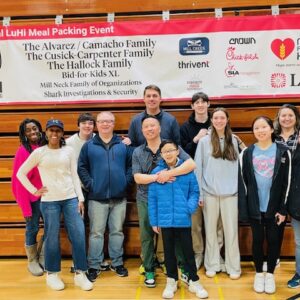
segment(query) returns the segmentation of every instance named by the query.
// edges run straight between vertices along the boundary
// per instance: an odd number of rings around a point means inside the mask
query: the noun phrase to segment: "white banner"
[[[190,99],[193,93],[203,91],[213,99],[261,98],[272,97],[300,97],[300,15],[276,16],[207,18],[188,20],[73,24],[46,26],[16,26],[0,27],[0,104],[79,102],[132,102],[141,100],[144,87],[149,84],[157,84],[162,90],[163,100],[179,100]]]

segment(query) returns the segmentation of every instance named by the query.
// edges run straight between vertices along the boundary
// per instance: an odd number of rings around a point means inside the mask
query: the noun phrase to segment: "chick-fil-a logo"
[[[254,53],[236,54],[236,48],[234,47],[229,47],[227,50],[226,55],[226,59],[229,60],[247,61],[249,61],[258,60],[259,58],[257,53]]]

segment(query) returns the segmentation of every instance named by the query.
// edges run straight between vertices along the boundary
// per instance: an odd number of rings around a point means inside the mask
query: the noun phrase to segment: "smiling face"
[[[225,128],[228,122],[228,119],[225,112],[221,110],[213,112],[213,113],[211,121],[213,126],[217,132],[217,133],[222,134],[225,132]]]
[[[146,109],[149,114],[154,114],[152,115],[159,113],[160,109],[161,97],[158,91],[157,91],[153,89],[146,89],[144,95],[144,100],[146,107]]]
[[[179,156],[179,151],[175,144],[171,143],[166,143],[161,149],[161,155],[164,160],[168,166],[173,167],[175,167],[177,160],[178,154]]]
[[[296,122],[296,118],[295,114],[292,109],[288,108],[282,108],[280,111],[278,120],[281,127],[283,129],[289,130],[290,129],[295,128]]]
[[[110,113],[106,112],[101,112],[97,117],[97,128],[100,136],[112,136],[113,134],[114,127],[115,121],[114,115]]]
[[[253,131],[254,135],[258,142],[272,142],[272,135],[274,131],[274,130],[267,121],[263,118],[260,118],[256,120],[253,125]]]
[[[60,148],[60,143],[61,139],[63,136],[63,131],[60,127],[54,126],[52,126],[46,129],[46,137],[48,141],[48,147],[54,149]]]
[[[194,102],[191,106],[193,110],[194,110],[196,114],[201,115],[207,115],[208,113],[209,102],[205,101],[201,98],[198,99],[198,100]]]
[[[79,126],[79,132],[80,136],[88,137],[92,135],[94,128],[94,122],[90,120],[88,120],[86,121],[80,122],[78,128]]]
[[[32,144],[37,144],[40,138],[41,134],[38,127],[34,122],[29,122],[31,123],[27,123],[25,129],[25,135],[28,140],[29,143]]]
[[[159,137],[161,128],[160,127],[159,121],[156,119],[151,117],[146,119],[142,122],[142,132],[144,136],[147,141],[153,140]]]

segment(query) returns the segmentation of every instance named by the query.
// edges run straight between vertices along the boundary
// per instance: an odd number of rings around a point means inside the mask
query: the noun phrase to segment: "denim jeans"
[[[83,221],[78,211],[78,198],[67,199],[67,200],[48,202],[41,202],[41,208],[44,219],[45,229],[45,237],[44,241],[45,245],[45,269],[49,272],[59,272],[61,268],[60,233],[60,226],[61,214],[63,214],[65,227],[66,227],[69,239],[72,245],[72,253],[75,270],[87,271],[86,253],[85,234],[85,230]]]
[[[296,246],[295,249],[295,253],[296,267],[296,271],[299,276],[300,274],[300,221],[296,220],[292,218],[291,219],[291,223],[294,230],[294,238]]]
[[[31,202],[32,214],[32,216],[30,221],[26,221],[25,241],[26,246],[30,246],[36,244],[37,242],[36,238],[39,230],[39,222],[41,217],[40,204],[40,200],[33,202]]]
[[[123,240],[124,242],[123,226],[126,214],[126,206],[127,202],[124,198],[123,200],[109,200],[109,202],[102,203],[98,201],[90,200],[89,199],[88,210],[90,225],[89,241],[88,260],[88,264],[89,268],[100,269],[100,265],[104,259],[103,246],[104,248],[104,236],[107,223],[108,225],[108,250],[112,265],[115,266],[123,265]]]

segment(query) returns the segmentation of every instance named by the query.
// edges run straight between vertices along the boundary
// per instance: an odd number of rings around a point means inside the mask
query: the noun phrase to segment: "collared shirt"
[[[293,133],[295,134],[290,135],[287,141],[285,141],[283,137],[279,135],[280,136],[276,136],[275,141],[277,144],[281,144],[285,146],[293,153],[297,147],[298,144],[299,134],[298,132]]]

